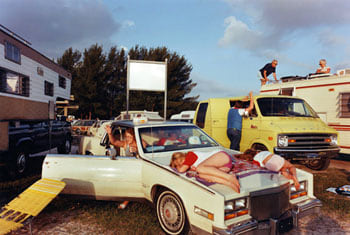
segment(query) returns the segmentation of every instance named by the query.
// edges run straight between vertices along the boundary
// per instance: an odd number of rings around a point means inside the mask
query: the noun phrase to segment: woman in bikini
[[[215,151],[210,153],[197,151],[191,151],[187,153],[179,152],[175,152],[172,156],[170,166],[177,169],[177,171],[181,172],[185,172],[189,170],[197,171],[199,177],[209,182],[213,182],[220,183],[226,185],[230,187],[235,191],[239,193],[240,191],[240,186],[238,181],[235,175],[227,173],[232,169],[232,160],[229,154],[223,151]]]

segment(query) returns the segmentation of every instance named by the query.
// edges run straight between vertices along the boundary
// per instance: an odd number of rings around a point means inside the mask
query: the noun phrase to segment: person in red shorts
[[[223,151],[204,152],[196,151],[191,151],[187,153],[179,152],[175,152],[172,156],[170,166],[177,169],[177,171],[181,172],[185,172],[189,170],[197,171],[199,177],[209,182],[220,183],[228,186],[238,193],[240,192],[240,186],[238,181],[235,175],[227,173],[232,169],[232,160],[229,154]]]

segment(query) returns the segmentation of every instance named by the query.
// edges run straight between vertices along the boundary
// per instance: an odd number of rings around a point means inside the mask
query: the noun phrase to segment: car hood
[[[272,128],[276,128],[280,129],[280,131],[285,133],[302,132],[323,132],[321,133],[328,132],[335,133],[335,130],[332,129],[326,125],[323,121],[318,118],[298,117],[281,117],[283,118],[278,118],[278,120],[271,120],[267,121],[271,127]]]
[[[270,172],[266,170],[263,169],[259,170],[250,170],[244,171],[239,174],[237,174],[240,185],[240,193],[236,192],[231,188],[221,184],[213,184],[208,187],[224,196],[226,201],[235,198],[244,196],[248,196],[251,192],[256,191],[265,190],[271,188],[275,188],[285,184],[290,181],[276,172]]]

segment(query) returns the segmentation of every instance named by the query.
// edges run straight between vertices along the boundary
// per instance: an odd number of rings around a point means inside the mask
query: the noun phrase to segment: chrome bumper
[[[326,158],[333,158],[337,156],[340,150],[340,147],[335,147],[329,148],[323,149],[325,148],[317,149],[303,149],[289,148],[285,148],[275,147],[274,149],[274,153],[278,154],[288,159],[301,160],[310,160]]]
[[[232,225],[225,229],[213,228],[213,234],[227,235],[232,234],[272,234],[270,235],[278,234],[284,230],[282,229],[288,229],[288,226],[298,227],[298,220],[306,216],[319,213],[320,209],[322,205],[321,201],[317,199],[308,199],[308,200],[292,206],[292,209],[279,218],[277,219],[271,219],[268,221],[264,221],[260,222],[254,219],[238,224]]]

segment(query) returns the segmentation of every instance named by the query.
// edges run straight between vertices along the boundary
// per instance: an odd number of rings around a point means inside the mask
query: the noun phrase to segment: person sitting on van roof
[[[261,85],[265,85],[267,82],[267,81],[271,81],[268,78],[268,76],[272,73],[275,80],[277,82],[278,80],[276,76],[276,67],[278,64],[278,62],[275,58],[271,63],[267,63],[264,67],[259,70],[259,76],[261,81]]]
[[[330,67],[326,66],[326,61],[325,59],[321,59],[319,62],[320,67],[317,69],[316,74],[329,73],[330,73],[330,69],[331,71]]]
[[[250,102],[249,107],[244,109],[242,106],[243,105],[242,101],[236,101],[235,105],[229,109],[227,120],[227,135],[231,142],[230,146],[230,150],[231,149],[239,151],[240,149],[241,132],[242,128],[242,115],[246,116],[253,110],[254,106],[254,104],[252,92],[249,93]]]

